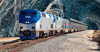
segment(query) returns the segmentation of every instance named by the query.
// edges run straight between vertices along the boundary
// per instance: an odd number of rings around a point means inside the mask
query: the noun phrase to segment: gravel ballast
[[[16,52],[99,52],[99,51],[95,49],[98,49],[97,43],[93,41],[92,40],[91,42],[92,38],[87,38],[90,37],[91,37],[93,33],[93,30],[88,30],[84,31],[78,32],[67,34],[65,35],[67,36],[61,36],[47,40],[47,41],[40,42],[35,44],[22,49]]]

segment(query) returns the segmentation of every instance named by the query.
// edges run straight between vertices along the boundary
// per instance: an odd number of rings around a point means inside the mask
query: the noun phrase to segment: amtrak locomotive
[[[46,13],[32,9],[24,9],[26,10],[21,10],[19,13],[18,18],[19,16],[19,35],[20,39],[32,39],[37,38],[35,39],[42,37],[42,38],[47,36],[51,36],[59,34],[61,34],[69,32],[73,32],[77,31],[86,30],[87,29],[87,25],[83,23],[70,18],[71,19],[65,19],[61,17],[56,16]]]

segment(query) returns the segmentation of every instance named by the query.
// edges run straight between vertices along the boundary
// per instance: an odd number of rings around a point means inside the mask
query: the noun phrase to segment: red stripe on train
[[[67,24],[65,25],[70,25],[71,24]],[[64,25],[66,24],[62,24]]]

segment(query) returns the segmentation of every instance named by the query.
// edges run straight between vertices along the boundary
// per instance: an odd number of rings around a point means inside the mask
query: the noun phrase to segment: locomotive
[[[25,9],[20,11],[18,16],[19,20],[19,26],[18,24],[19,28],[19,35],[20,39],[32,39],[37,38],[35,39],[39,38],[43,37],[42,38],[47,36],[51,36],[59,34],[64,34],[65,33],[79,31],[86,30],[87,29],[87,25],[83,23],[78,21],[71,18],[67,19],[53,15],[47,13],[32,9]]]

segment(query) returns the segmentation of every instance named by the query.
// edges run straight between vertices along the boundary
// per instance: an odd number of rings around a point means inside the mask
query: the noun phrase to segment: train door
[[[54,26],[53,21],[53,17],[50,15],[47,16],[51,18],[49,18],[50,30],[53,30]]]
[[[50,28],[49,20],[50,21],[49,19],[51,19],[47,17],[46,14],[42,13],[41,22],[40,26],[41,24],[41,30],[49,30]]]

